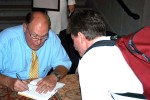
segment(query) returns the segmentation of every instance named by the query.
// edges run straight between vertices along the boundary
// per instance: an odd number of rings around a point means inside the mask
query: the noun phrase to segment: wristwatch
[[[58,78],[59,81],[60,79],[60,74],[54,71],[50,73],[53,74]]]

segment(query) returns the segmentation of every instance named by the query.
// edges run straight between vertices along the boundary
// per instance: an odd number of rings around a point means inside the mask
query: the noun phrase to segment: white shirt
[[[79,73],[79,79],[81,88],[82,100],[127,100],[142,100],[140,99],[130,98],[113,94],[116,93],[125,93],[127,92],[138,93],[142,94],[143,92],[143,88],[141,83],[138,79],[134,74],[133,72],[126,62],[121,53],[118,47],[114,46],[98,46],[100,47],[95,47],[88,51],[82,58],[79,63],[78,69]],[[101,37],[96,41],[101,40],[108,40],[111,38],[109,37]],[[114,98],[114,99],[110,96],[112,95]]]
[[[67,16],[67,0],[60,0],[60,11],[48,11],[48,14],[50,18],[51,22],[51,29],[57,34],[59,34],[59,32],[67,28],[68,21]],[[68,5],[72,5],[75,4],[75,0],[68,0]]]

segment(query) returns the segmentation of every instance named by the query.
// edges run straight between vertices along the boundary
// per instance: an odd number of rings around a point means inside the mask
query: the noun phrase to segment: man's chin
[[[41,47],[32,47],[31,49],[35,51],[36,51]]]
[[[36,51],[41,47],[37,48],[33,48],[34,51]]]

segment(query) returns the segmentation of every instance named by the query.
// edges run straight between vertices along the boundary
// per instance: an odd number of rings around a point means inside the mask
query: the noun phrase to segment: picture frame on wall
[[[40,9],[52,11],[59,11],[60,9],[60,0],[33,0],[33,8],[36,9]]]

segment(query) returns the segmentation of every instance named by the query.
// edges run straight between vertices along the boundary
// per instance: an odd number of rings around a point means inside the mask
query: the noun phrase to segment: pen
[[[19,74],[17,72],[16,74],[17,80],[18,78],[21,82],[22,80]]]
[[[17,80],[18,78],[21,82],[22,80],[19,74],[17,72],[16,74]],[[29,89],[28,90],[29,92]]]

